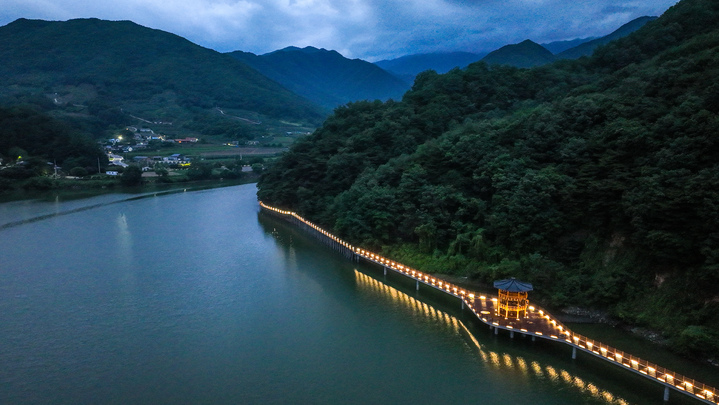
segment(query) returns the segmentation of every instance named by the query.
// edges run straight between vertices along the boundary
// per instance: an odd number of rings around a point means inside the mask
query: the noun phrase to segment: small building
[[[532,284],[520,281],[513,278],[509,279],[494,281],[494,287],[499,290],[499,296],[496,310],[498,316],[506,318],[519,319],[527,317],[528,296],[528,292],[533,290]]]
[[[174,139],[175,142],[180,143],[196,143],[200,140],[198,138],[190,137],[185,137],[187,138],[179,139]]]

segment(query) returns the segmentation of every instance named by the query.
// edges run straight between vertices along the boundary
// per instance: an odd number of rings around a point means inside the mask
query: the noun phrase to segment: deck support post
[[[669,387],[667,386],[665,386],[663,398],[664,402],[668,402],[669,400],[669,392],[670,394]]]
[[[416,291],[419,291],[419,280],[416,280]]]
[[[576,359],[577,352],[576,347],[573,347],[572,350],[572,357],[571,357],[573,360]]]
[[[387,267],[383,267],[383,275],[386,276],[387,274]]]
[[[532,335],[532,342],[534,342],[536,340],[536,336]]]
[[[463,311],[465,307],[465,303],[463,298],[461,301],[461,308]]]
[[[514,331],[510,331],[510,338],[512,338],[513,340],[514,336]]]
[[[498,327],[495,327],[494,332],[495,335],[498,335],[499,329]]]

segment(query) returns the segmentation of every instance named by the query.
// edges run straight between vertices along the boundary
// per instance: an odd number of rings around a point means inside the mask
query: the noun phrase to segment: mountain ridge
[[[245,111],[250,114],[297,120],[319,120],[325,114],[309,101],[295,94],[243,63],[213,50],[202,47],[172,33],[145,27],[130,21],[109,21],[97,19],[74,19],[66,21],[52,21],[20,19],[0,28],[0,57],[4,61],[0,66],[0,96],[8,100],[29,95],[42,96],[56,93],[56,110],[64,105],[69,112],[74,104],[88,107],[74,112],[94,117],[104,114],[119,124],[124,111],[156,118],[163,121],[192,120],[197,108],[208,111],[216,106]]]
[[[553,62],[555,59],[554,55],[548,50],[540,45],[528,39],[516,44],[506,45],[490,53],[480,60],[491,65],[508,65],[521,68],[528,68],[542,65]]]
[[[377,66],[360,59],[347,59],[337,51],[307,47],[303,48],[288,47],[261,55],[236,50],[227,54],[245,63],[294,92],[330,110],[340,105],[355,101],[379,99],[385,101],[391,98],[400,99],[403,93],[409,89],[409,85]]]
[[[557,59],[576,59],[583,56],[588,56],[592,54],[596,48],[617,39],[624,37],[641,28],[646,24],[657,19],[659,17],[648,16],[644,16],[635,19],[621,26],[616,30],[605,36],[590,40],[579,45],[556,54]]]

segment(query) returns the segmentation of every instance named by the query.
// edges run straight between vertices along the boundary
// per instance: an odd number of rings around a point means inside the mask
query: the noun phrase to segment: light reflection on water
[[[543,379],[547,378],[555,384],[562,384],[590,395],[596,399],[603,400],[606,404],[629,405],[627,401],[605,389],[600,388],[591,382],[587,382],[563,369],[557,369],[550,365],[543,365],[537,361],[531,361],[530,366],[522,356],[514,356],[508,353],[499,353],[488,348],[476,339],[462,321],[454,316],[433,307],[355,269],[354,273],[357,284],[363,293],[372,294],[374,299],[383,299],[395,306],[399,306],[405,309],[410,316],[422,316],[430,320],[438,326],[454,333],[464,335],[476,346],[479,356],[484,364],[494,369],[510,372],[513,378],[526,378]]]

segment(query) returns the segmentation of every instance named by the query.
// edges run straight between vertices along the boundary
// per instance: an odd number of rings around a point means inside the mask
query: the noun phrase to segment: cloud
[[[411,53],[458,50],[479,52],[492,50],[509,43],[516,43],[528,38],[538,42],[546,42],[607,34],[632,19],[645,15],[659,15],[677,0],[608,0],[600,2],[584,2],[572,0],[127,0],[120,2],[105,0],[4,0],[0,6],[0,24],[6,24],[20,17],[56,20],[92,17],[113,20],[131,20],[139,24],[175,33],[203,46],[222,51],[242,50],[257,53],[264,53],[288,46],[313,46],[336,50],[348,57],[358,57],[370,60],[396,57]]]

